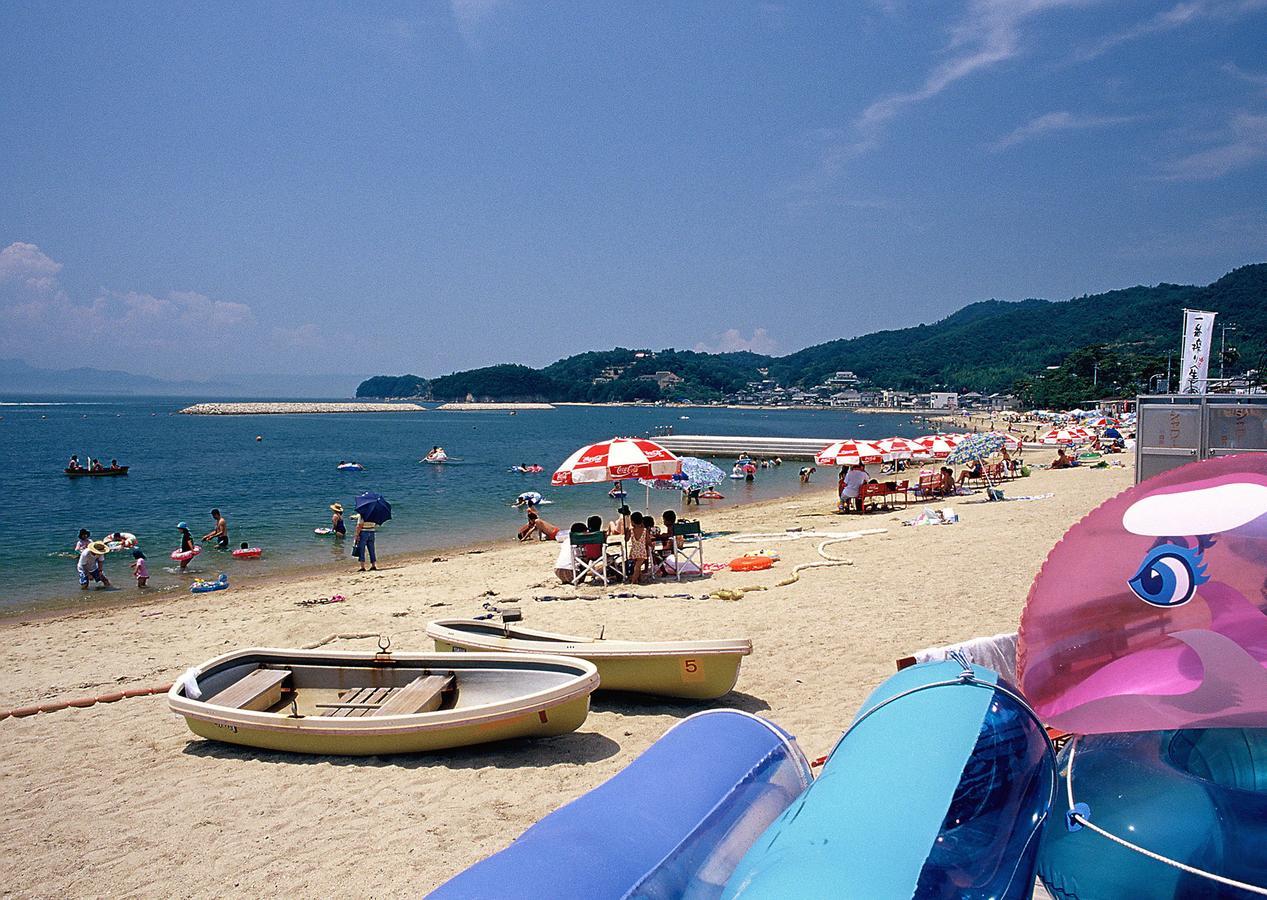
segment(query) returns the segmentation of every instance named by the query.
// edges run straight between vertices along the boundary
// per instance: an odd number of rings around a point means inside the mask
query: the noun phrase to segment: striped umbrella
[[[650,488],[687,491],[698,488],[702,490],[718,486],[726,480],[726,473],[711,462],[691,456],[680,457],[681,473],[668,479],[639,479],[640,483]]]
[[[893,459],[908,459],[925,454],[924,448],[914,442],[904,438],[896,437],[891,437],[876,441],[875,445],[883,451],[889,453]]]
[[[1071,445],[1085,443],[1091,439],[1091,435],[1084,429],[1078,426],[1054,427],[1040,438],[1040,443],[1047,445]]]
[[[614,438],[580,448],[566,460],[552,476],[551,483],[556,486],[615,481],[626,479],[667,479],[681,472],[681,462],[677,456],[653,441],[641,438]]]
[[[959,441],[957,436],[946,434],[935,434],[925,436],[915,439],[914,443],[922,447],[926,455],[938,459],[944,459],[948,457]]]
[[[989,432],[986,434],[996,435],[1001,439],[1003,448],[1010,452],[1015,452],[1020,451],[1023,447],[1023,441],[1019,436],[1006,432],[999,432]]]
[[[893,459],[892,455],[870,442],[854,440],[843,440],[831,444],[816,455],[816,463],[825,466],[865,465],[882,463]]]
[[[988,458],[998,452],[1004,445],[1003,435],[996,433],[989,432],[969,436],[955,447],[946,459],[949,464],[960,464]]]

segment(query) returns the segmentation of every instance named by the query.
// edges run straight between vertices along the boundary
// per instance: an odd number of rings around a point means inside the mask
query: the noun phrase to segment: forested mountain
[[[992,300],[972,304],[935,323],[830,341],[779,358],[750,353],[711,354],[671,349],[652,353],[621,348],[577,354],[540,369],[503,365],[471,370],[435,379],[430,386],[435,399],[522,399],[604,401],[672,399],[710,400],[732,393],[763,377],[758,368],[786,387],[813,387],[838,370],[852,370],[868,386],[911,390],[1024,391],[1036,402],[1068,392],[1083,392],[1082,398],[1134,391],[1164,363],[1167,351],[1178,351],[1183,308],[1209,309],[1219,313],[1218,324],[1232,324],[1228,374],[1261,368],[1259,359],[1267,350],[1267,263],[1242,266],[1207,287],[1166,284],[1140,286],[1057,302],[1032,299],[1015,302]],[[376,393],[382,384],[371,378],[358,389],[357,396],[398,396]],[[660,372],[670,372],[682,381],[650,379]],[[1048,376],[1049,366],[1062,367]]]

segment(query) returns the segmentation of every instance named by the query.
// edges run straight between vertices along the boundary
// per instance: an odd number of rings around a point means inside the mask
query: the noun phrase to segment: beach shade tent
[[[1118,440],[1122,440],[1123,436],[1117,427],[1112,424],[1104,429],[1101,436],[1108,438]]]
[[[958,442],[958,437],[946,434],[935,434],[925,436],[915,439],[914,443],[922,447],[926,456],[937,459],[946,459],[954,449]]]
[[[653,489],[688,491],[696,489],[705,490],[722,484],[728,478],[722,469],[710,462],[696,457],[684,456],[680,457],[681,469],[680,473],[669,478],[647,479],[639,479],[640,484]]]
[[[815,460],[819,465],[828,466],[865,465],[878,464],[892,460],[893,456],[870,442],[854,440],[843,440],[830,444],[816,455]]]
[[[798,799],[813,780],[809,764],[793,739],[778,727],[749,713],[713,708],[684,718],[611,779],[541,819],[504,849],[454,877],[428,896],[433,900],[583,900],[632,897],[717,897],[740,857],[779,815]]]
[[[910,440],[898,437],[891,437],[876,441],[874,445],[889,454],[892,459],[910,459],[926,455],[924,448]]]
[[[366,491],[356,498],[354,505],[356,513],[364,520],[378,525],[386,522],[392,518],[392,511],[390,503],[379,493]]]
[[[1053,427],[1040,438],[1040,443],[1047,445],[1072,445],[1084,443],[1091,439],[1091,434],[1079,426]]]

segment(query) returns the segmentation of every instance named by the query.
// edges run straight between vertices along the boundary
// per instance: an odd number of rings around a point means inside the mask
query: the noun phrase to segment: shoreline
[[[918,649],[1015,629],[1030,583],[1068,527],[1133,481],[1129,468],[1040,471],[1011,485],[1008,495],[1034,494],[1040,502],[986,503],[981,494],[863,516],[833,514],[834,478],[801,494],[703,511],[706,562],[722,562],[764,546],[779,550],[782,560],[766,573],[717,572],[704,578],[629,586],[561,586],[551,572],[557,547],[508,541],[479,554],[447,555],[443,563],[391,561],[375,574],[310,572],[217,594],[180,595],[179,602],[92,610],[4,626],[7,677],[0,685],[0,708],[50,703],[165,684],[195,664],[236,649],[332,643],[334,649],[374,649],[376,635],[390,635],[395,649],[428,649],[427,622],[484,613],[484,604],[518,603],[531,629],[633,640],[751,638],[735,691],[711,704],[599,693],[578,731],[550,739],[513,741],[426,754],[358,758],[293,755],[232,746],[192,736],[161,694],[1,721],[0,761],[9,815],[0,827],[8,852],[0,861],[0,879],[15,896],[125,895],[155,897],[276,892],[277,871],[288,872],[287,894],[301,899],[346,894],[346,846],[359,839],[360,863],[376,871],[376,897],[416,897],[508,843],[543,816],[621,771],[678,720],[702,709],[727,706],[764,716],[792,734],[809,759],[828,752],[871,689],[894,671],[895,661]],[[832,549],[850,564],[806,570],[796,582],[782,585],[797,565],[818,560],[817,540],[788,538],[788,527],[831,532],[886,529]],[[951,506],[960,514],[954,526],[903,528],[920,508]],[[216,855],[189,854],[171,840],[172,822],[181,823],[190,841],[218,847]],[[295,600],[338,592],[345,603],[299,608]],[[706,594],[750,586],[766,588],[731,601]],[[761,543],[731,543],[726,533],[762,533]],[[365,845],[365,809],[373,809],[375,840]]]
[[[399,412],[426,412],[426,407],[410,402],[278,402],[207,402],[195,404],[179,410],[181,415],[224,415],[228,416],[245,415],[322,414]]]

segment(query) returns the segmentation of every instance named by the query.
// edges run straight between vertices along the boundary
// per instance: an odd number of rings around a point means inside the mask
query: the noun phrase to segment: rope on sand
[[[837,556],[828,552],[827,547],[834,544],[852,541],[867,535],[883,533],[888,529],[870,529],[863,531],[834,533],[806,532],[787,532],[786,537],[799,536],[825,537],[815,550],[823,560],[797,564],[788,577],[774,584],[773,587],[781,587],[793,584],[799,580],[801,572],[809,569],[840,566],[853,566],[852,560]],[[746,587],[713,591],[709,596],[728,601],[738,601],[748,592],[769,590],[769,586],[755,585]],[[741,535],[730,538],[731,541],[739,543],[755,542],[784,535],[773,533],[771,534]]]
[[[314,643],[303,645],[300,649],[315,649],[338,640],[348,640],[372,638],[376,638],[380,636],[379,632],[372,633],[334,633],[321,640]]]
[[[99,703],[111,703],[136,697],[165,694],[171,689],[172,683],[150,687],[134,688],[87,697],[83,697],[65,701],[53,701],[5,710],[0,708],[0,720],[8,718],[22,718],[36,715],[38,713],[49,713],[71,708],[87,708]]]

